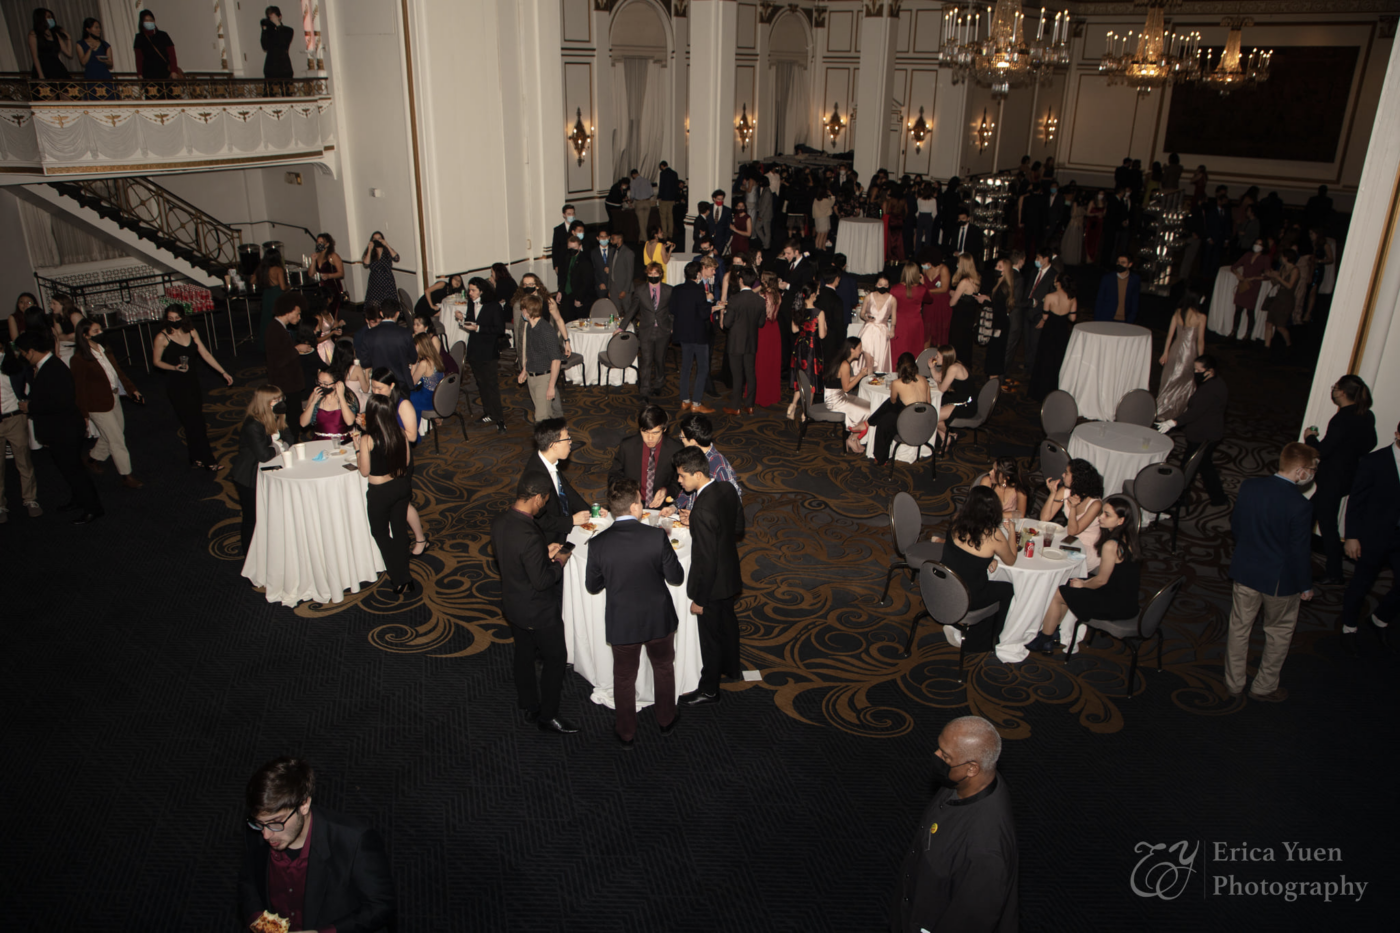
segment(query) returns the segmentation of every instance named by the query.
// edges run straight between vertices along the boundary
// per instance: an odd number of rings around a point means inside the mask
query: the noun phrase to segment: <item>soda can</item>
[[[590,514],[592,518],[600,518],[601,510],[600,504],[595,502],[590,506]]]

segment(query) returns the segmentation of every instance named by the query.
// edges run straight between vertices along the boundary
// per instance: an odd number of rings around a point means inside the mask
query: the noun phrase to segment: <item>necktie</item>
[[[659,311],[659,286],[651,286],[651,296],[653,309]]]
[[[1042,268],[1038,273],[1032,288],[1032,294],[1038,286],[1039,282],[1043,276],[1045,270]]]
[[[606,267],[607,261],[607,249],[605,248],[601,250],[602,256],[602,260]]]
[[[966,224],[960,228],[958,248],[958,252],[960,253],[965,251],[964,246],[967,230]]]
[[[645,472],[642,493],[642,498],[644,506],[650,503],[652,497],[659,449],[655,449],[644,446]]]
[[[568,498],[562,475],[556,472],[557,481],[560,506],[562,512],[566,517],[569,516]]]

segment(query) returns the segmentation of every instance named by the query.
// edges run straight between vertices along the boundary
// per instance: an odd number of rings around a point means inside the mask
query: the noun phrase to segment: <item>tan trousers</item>
[[[0,456],[3,456],[4,443],[8,443],[13,453],[16,466],[21,478],[22,498],[25,504],[37,501],[37,486],[34,473],[29,445],[28,422],[27,415],[17,414],[0,421]],[[6,508],[4,485],[0,480],[0,509]],[[4,462],[0,461],[0,470]]]
[[[129,475],[132,471],[130,456],[124,438],[124,413],[120,399],[114,399],[114,408],[107,412],[91,412],[88,416],[100,437],[91,450],[91,459],[98,462],[104,461],[111,457],[119,474],[123,476]]]
[[[1265,642],[1261,658],[1250,692],[1261,695],[1271,694],[1277,689],[1281,670],[1288,653],[1300,606],[1300,596],[1269,596],[1236,582],[1233,586],[1233,602],[1227,637],[1225,683],[1230,693],[1239,694],[1245,688],[1251,631],[1262,606]]]
[[[564,375],[561,371],[556,381],[555,396],[552,400],[546,398],[550,378],[548,373],[536,376],[527,375],[527,387],[533,403],[536,421],[563,417],[563,412],[561,396]]]
[[[658,201],[654,198],[634,201],[634,205],[638,221],[640,233],[640,239],[644,242],[648,237],[648,222],[651,209],[658,206]]]
[[[674,201],[658,200],[657,204],[660,217],[660,225],[662,229],[663,237],[669,239],[673,237],[674,233]],[[643,230],[643,236],[645,237],[647,231]]]

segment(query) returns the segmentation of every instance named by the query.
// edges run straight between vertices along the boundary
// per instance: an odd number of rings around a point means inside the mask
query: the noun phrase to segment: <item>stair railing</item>
[[[125,217],[165,238],[170,239],[201,257],[206,263],[221,268],[236,266],[243,235],[241,231],[220,221],[161,186],[144,177],[119,177],[59,182],[56,187],[71,185]]]

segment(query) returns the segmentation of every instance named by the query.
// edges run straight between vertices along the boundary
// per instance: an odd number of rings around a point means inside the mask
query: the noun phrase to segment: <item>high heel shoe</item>
[[[426,537],[420,541],[415,541],[412,547],[423,546],[422,551],[414,552],[411,548],[410,553],[411,558],[417,558],[421,557],[429,551],[432,547],[432,541]]]
[[[408,594],[412,594],[417,589],[416,581],[412,580],[394,587],[394,593],[399,596],[402,597]]]
[[[786,418],[789,420],[795,420],[797,408],[797,400],[794,398],[793,402],[789,406],[786,413]]]

